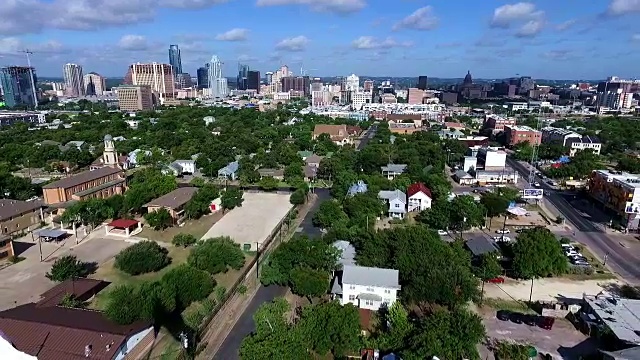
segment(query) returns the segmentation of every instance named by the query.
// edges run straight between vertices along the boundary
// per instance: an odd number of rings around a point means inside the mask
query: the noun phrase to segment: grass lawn
[[[160,279],[165,273],[179,265],[185,263],[191,248],[174,247],[172,246],[168,248],[169,252],[168,256],[171,258],[171,264],[157,272],[144,274],[136,276],[132,276],[114,268],[115,258],[110,260],[99,267],[95,274],[91,275],[92,278],[99,279],[111,282],[108,287],[96,295],[95,299],[91,302],[90,307],[97,309],[103,309],[106,303],[110,289],[118,285],[125,284],[138,284],[144,281],[152,281]]]
[[[182,233],[187,233],[192,235],[199,239],[206,234],[209,229],[222,217],[222,212],[207,215],[197,220],[186,221],[182,226],[171,227],[162,231],[156,231],[148,227],[144,227],[143,231],[137,236],[139,237],[161,242],[170,243],[175,235]]]
[[[513,300],[509,300],[493,298],[483,298],[482,308],[489,308],[497,310],[506,310],[510,311],[523,313],[528,314],[534,314],[535,312],[527,306],[524,302]]]

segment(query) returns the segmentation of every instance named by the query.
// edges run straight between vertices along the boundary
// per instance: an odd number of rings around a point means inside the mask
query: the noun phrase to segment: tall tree
[[[237,207],[242,206],[243,198],[243,192],[238,188],[233,187],[229,187],[222,193],[221,200],[221,205],[224,210],[231,210]]]
[[[290,277],[292,292],[297,295],[307,297],[311,303],[314,297],[320,297],[326,294],[329,289],[329,273],[325,271],[312,269],[305,267],[296,267],[290,272]]]
[[[300,319],[298,325],[304,338],[314,352],[322,356],[331,352],[334,358],[341,358],[358,352],[360,343],[360,317],[357,308],[350,304],[343,306],[336,301],[329,302],[304,308]]]

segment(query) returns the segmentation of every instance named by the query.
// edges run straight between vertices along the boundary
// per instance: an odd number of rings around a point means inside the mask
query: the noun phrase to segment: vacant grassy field
[[[187,233],[192,235],[199,239],[206,234],[209,229],[224,215],[220,212],[207,215],[199,219],[187,221],[180,226],[171,227],[162,231],[156,231],[146,226],[138,236],[139,237],[161,242],[170,243],[175,235],[182,233]]]
[[[120,271],[114,267],[115,258],[112,259],[100,266],[91,278],[99,279],[111,282],[109,286],[99,293],[91,304],[91,308],[103,309],[110,290],[116,286],[124,284],[130,284],[134,285],[146,281],[152,281],[160,279],[165,273],[179,265],[186,262],[190,249],[186,248],[170,246],[168,255],[171,259],[171,264],[157,272],[144,274],[133,276]]]
[[[506,310],[510,311],[523,313],[528,314],[534,314],[535,312],[531,309],[523,302],[518,301],[514,300],[509,300],[493,298],[484,298],[482,304],[483,310],[491,309],[498,310]]]

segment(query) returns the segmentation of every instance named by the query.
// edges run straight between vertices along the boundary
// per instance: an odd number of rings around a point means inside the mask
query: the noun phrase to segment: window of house
[[[366,290],[368,292],[372,292],[375,290],[373,288],[369,287],[367,287]]]
[[[354,290],[355,289],[355,285],[351,285],[350,284],[349,289]]]
[[[386,289],[383,291],[387,294],[390,294],[391,292],[391,290],[387,289]]]
[[[349,295],[349,301],[355,301],[356,297],[355,299],[355,295]]]
[[[369,306],[373,306],[374,305],[374,301],[370,300],[365,300],[365,305]]]
[[[395,207],[398,208],[401,206],[399,204],[395,204]]]

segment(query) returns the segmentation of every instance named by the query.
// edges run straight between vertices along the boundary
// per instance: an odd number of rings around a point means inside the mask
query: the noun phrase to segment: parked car
[[[497,278],[494,278],[487,280],[487,282],[497,284],[501,284],[505,282],[504,278],[500,277],[495,277]]]
[[[534,182],[533,186],[534,185],[536,187],[540,187],[541,186],[539,182]]]
[[[536,326],[538,323],[538,316],[536,315],[531,314],[527,314],[523,316],[523,322],[528,325],[531,326]]]
[[[511,313],[510,311],[506,310],[498,310],[496,313],[496,318],[502,321],[507,321],[510,319]]]
[[[508,229],[499,229],[495,231],[498,234],[509,234],[510,232],[510,230]]]
[[[539,323],[541,328],[548,330],[551,330],[555,321],[555,319],[556,318],[544,316],[546,317],[542,317]]]
[[[524,315],[520,313],[515,313],[515,312],[510,314],[509,319],[512,322],[518,324],[522,324],[524,319]]]
[[[447,235],[448,233],[447,231],[443,230],[437,230],[438,235],[443,236]]]
[[[493,238],[495,241],[500,242],[510,242],[511,240],[511,238],[507,236],[503,235],[504,236],[497,236]]]

